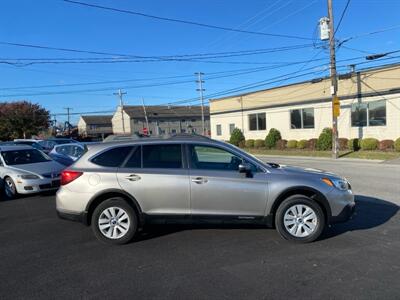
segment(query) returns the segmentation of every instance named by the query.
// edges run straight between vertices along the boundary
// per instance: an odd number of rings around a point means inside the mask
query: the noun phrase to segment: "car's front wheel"
[[[91,225],[95,235],[98,239],[104,242],[114,244],[124,244],[129,242],[134,236],[137,230],[137,217],[134,209],[123,199],[118,197],[116,198],[112,198],[105,201],[98,205],[94,211],[92,216]]]
[[[8,199],[13,199],[17,198],[18,194],[15,183],[14,182],[10,177],[6,177],[4,180],[4,190],[5,194]]]
[[[320,205],[308,197],[301,195],[293,195],[282,202],[278,208],[275,218],[275,222],[276,228],[280,235],[285,239],[297,242],[304,243],[315,241],[322,233],[325,227],[325,217]]]

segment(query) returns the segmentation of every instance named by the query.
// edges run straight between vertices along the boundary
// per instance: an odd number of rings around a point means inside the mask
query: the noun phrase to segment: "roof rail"
[[[209,137],[194,133],[177,133],[172,135],[166,136],[166,138],[171,139],[205,139],[209,140],[210,139]]]

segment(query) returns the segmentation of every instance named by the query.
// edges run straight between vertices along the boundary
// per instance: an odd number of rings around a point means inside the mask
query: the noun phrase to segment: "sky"
[[[174,22],[69,3],[61,0],[1,0],[0,5],[0,101],[26,100],[43,105],[61,121],[66,120],[64,107],[71,107],[73,115],[72,121],[76,123],[80,113],[98,113],[114,111],[118,102],[115,92],[120,89],[127,93],[123,98],[126,105],[140,105],[143,99],[146,105],[165,104],[183,100],[180,104],[191,105],[199,104],[195,72],[202,72],[206,99],[221,96],[276,86],[318,77],[328,74],[329,54],[325,43],[320,41],[317,28],[318,20],[327,15],[327,0],[250,0],[246,1],[218,0],[188,1],[180,0],[159,1],[97,0],[76,0],[82,2],[163,17],[243,30],[281,35],[286,37],[235,32]],[[337,49],[338,71],[344,73],[351,62],[362,63],[356,68],[362,68],[399,61],[395,53],[385,59],[366,63],[365,55],[400,50],[400,20],[398,16],[400,0],[351,0],[336,35],[337,42],[346,41]],[[333,0],[335,26],[339,21],[348,0]],[[10,43],[106,53],[105,54],[83,53],[10,45],[4,43]],[[59,62],[80,59],[88,63],[65,63],[49,64],[50,59],[55,59]],[[206,54],[210,57],[199,56],[181,61],[185,57],[176,55]],[[393,27],[393,29],[374,34],[369,33]],[[165,56],[173,56],[175,60],[166,60]],[[262,49],[256,52],[237,52]],[[121,63],[121,57],[130,61]],[[351,58],[358,59],[339,62]],[[279,81],[272,79],[279,76]]]

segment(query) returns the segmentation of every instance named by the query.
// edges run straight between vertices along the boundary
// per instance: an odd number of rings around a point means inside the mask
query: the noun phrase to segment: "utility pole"
[[[336,66],[335,41],[334,20],[333,13],[332,0],[328,0],[328,7],[329,29],[329,37],[330,59],[330,70],[331,84],[332,106],[332,158],[337,159],[338,157],[338,129],[337,118],[339,114],[340,110],[340,105],[339,100],[337,96],[337,91],[338,87],[337,78]]]
[[[53,124],[52,128],[53,128],[52,132],[54,135],[55,137],[57,134],[57,123],[56,114],[53,114]]]
[[[198,78],[196,81],[198,84],[198,88],[195,90],[199,91],[200,95],[201,107],[202,128],[202,135],[205,135],[205,127],[204,108],[204,102],[203,93],[205,90],[204,88],[203,90],[203,85],[204,81],[202,79],[202,75],[204,75],[205,74],[201,72],[197,72],[194,74],[198,76]]]
[[[121,114],[122,126],[123,134],[125,134],[125,125],[124,114],[124,110],[123,95],[125,95],[128,93],[122,91],[120,88],[117,93],[114,93],[114,95],[117,95],[119,99],[119,105],[121,110]]]
[[[67,110],[67,124],[68,128],[67,131],[69,137],[70,135],[70,111],[74,108],[68,107],[63,108],[66,110]]]
[[[143,96],[142,98],[142,104],[144,112],[144,113],[146,124],[147,131],[149,132],[149,127],[148,118],[145,105]]]

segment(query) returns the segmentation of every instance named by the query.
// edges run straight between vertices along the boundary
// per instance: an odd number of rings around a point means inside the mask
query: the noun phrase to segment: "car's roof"
[[[10,151],[27,150],[34,149],[33,147],[26,145],[0,145],[0,151]]]
[[[39,142],[43,140],[35,139],[14,139],[14,142]]]

